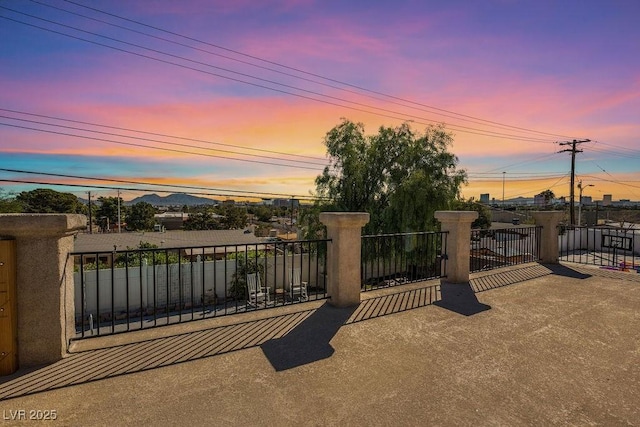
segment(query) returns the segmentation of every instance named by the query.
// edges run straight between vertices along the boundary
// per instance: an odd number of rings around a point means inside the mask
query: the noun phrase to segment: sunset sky
[[[121,187],[125,201],[143,194],[142,190],[218,195],[268,197],[309,196],[326,162],[323,136],[343,118],[364,123],[368,134],[409,120],[416,130],[441,122],[454,134],[453,152],[470,177],[462,195],[478,199],[483,192],[498,200],[504,198],[529,197],[549,188],[558,196],[568,196],[571,157],[558,142],[587,138],[576,158],[576,178],[588,186],[584,194],[600,201],[605,193],[619,199],[640,200],[640,2],[636,0],[337,1],[159,0],[112,1],[66,0],[0,0],[0,180],[0,196],[58,183],[75,185],[48,187],[85,197],[88,190],[97,197],[117,194],[106,187]]]

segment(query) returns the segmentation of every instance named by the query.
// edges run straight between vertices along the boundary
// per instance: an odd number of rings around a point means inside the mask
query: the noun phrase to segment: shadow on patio
[[[441,299],[440,281],[429,281],[376,291],[364,294],[362,303],[356,307],[345,309],[334,308],[326,304],[306,303],[299,306],[303,310],[284,314],[277,309],[268,317],[133,343],[75,353],[56,363],[35,369],[23,369],[10,376],[0,378],[0,400],[8,399],[158,368],[260,346],[275,370],[280,371],[331,357],[333,349],[329,343],[342,326],[434,304]],[[556,273],[547,267],[535,263],[516,268],[489,272],[471,279],[471,287],[475,293],[518,283]]]

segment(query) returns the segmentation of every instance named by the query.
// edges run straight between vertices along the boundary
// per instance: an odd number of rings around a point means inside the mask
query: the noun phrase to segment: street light
[[[590,184],[583,186],[582,184],[582,180],[580,180],[577,186],[578,186],[579,190],[579,201],[578,222],[578,226],[581,226],[581,215],[582,197],[583,191],[585,187],[593,187],[596,185]]]

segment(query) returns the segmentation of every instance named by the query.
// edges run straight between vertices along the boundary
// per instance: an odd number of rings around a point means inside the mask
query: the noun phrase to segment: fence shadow
[[[469,281],[472,288],[476,293],[511,285],[519,283],[553,274],[553,272],[549,267],[537,264],[524,267],[514,268],[507,271],[499,272],[491,271],[493,272],[480,276],[472,277]]]
[[[253,320],[139,342],[73,354],[53,364],[37,368],[23,369],[10,376],[0,377],[0,401],[42,392],[158,368],[200,359],[248,348],[260,347],[277,372],[329,357],[334,353],[330,341],[342,325],[349,324],[435,304],[448,298],[449,289],[443,288],[439,281],[430,281],[423,284],[406,285],[409,289],[403,291],[396,287],[393,293],[365,298],[359,306],[346,309],[338,309],[325,304],[319,307],[257,320]],[[470,292],[480,292],[525,281],[552,274],[576,274],[580,277],[588,276],[566,267],[556,267],[554,272],[550,267],[537,264],[504,272],[493,272],[470,280]],[[475,299],[470,306],[473,311],[486,306]],[[466,294],[458,297],[460,303],[460,297],[470,297]]]
[[[264,354],[276,371],[282,371],[331,357],[335,351],[329,342],[355,311],[357,307],[341,308],[333,307],[325,303],[302,321],[296,327],[283,337],[271,339],[260,345]]]
[[[266,342],[283,337],[292,331],[314,313],[314,309],[256,320],[171,336],[158,338],[146,341],[72,354],[56,363],[36,368],[22,369],[12,375],[0,377],[0,401],[37,393],[163,367],[218,355],[261,345]]]
[[[350,318],[347,323],[354,323],[374,318],[388,315],[417,308],[431,305],[440,298],[440,284],[438,280],[435,284],[432,280],[427,286],[415,287],[412,284],[410,289],[398,292],[399,287],[392,288],[395,292],[388,294],[364,299]]]

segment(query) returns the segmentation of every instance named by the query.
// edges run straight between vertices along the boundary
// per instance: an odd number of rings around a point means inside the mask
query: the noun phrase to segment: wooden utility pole
[[[570,145],[572,148],[559,151],[559,153],[564,152],[571,152],[571,169],[570,192],[570,224],[575,226],[575,205],[574,201],[575,197],[575,157],[576,153],[580,153],[583,151],[577,149],[577,144],[588,142],[590,142],[590,139],[578,140],[574,140],[572,141],[559,142],[559,145],[564,146]]]
[[[88,207],[89,225],[89,234],[92,234],[92,216],[91,197],[91,193],[89,190],[88,195]]]

